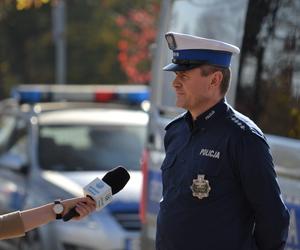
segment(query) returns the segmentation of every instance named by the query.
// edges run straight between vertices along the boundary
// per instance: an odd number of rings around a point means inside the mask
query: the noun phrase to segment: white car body
[[[62,128],[69,132],[80,147],[89,143],[86,138],[83,142],[79,134],[74,134],[71,129],[77,126],[84,129],[89,126],[97,132],[104,126],[107,132],[116,127],[127,131],[131,129],[132,134],[140,133],[139,144],[144,142],[146,135],[146,128],[148,121],[148,114],[140,109],[90,103],[55,103],[19,104],[14,101],[10,100],[3,102],[0,106],[1,141],[0,166],[0,212],[4,213],[38,206],[51,202],[58,198],[64,199],[83,195],[83,187],[97,177],[101,179],[110,168],[117,167],[117,160],[107,157],[107,162],[112,162],[101,170],[101,166],[94,166],[94,169],[85,169],[78,164],[78,169],[64,169],[63,165],[47,166],[43,165],[39,154],[42,146],[40,137],[53,135],[53,128]],[[95,212],[81,221],[71,221],[67,222],[59,221],[52,222],[29,232],[25,236],[12,241],[3,241],[0,245],[7,249],[15,247],[19,249],[68,250],[139,250],[140,222],[138,214],[142,179],[139,163],[143,146],[142,144],[134,145],[135,154],[129,155],[129,159],[133,158],[137,166],[127,166],[124,158],[124,166],[130,174],[130,179],[126,186],[118,193],[114,195],[112,202],[99,212]],[[126,141],[123,146],[122,138],[107,137],[120,143],[125,152],[112,152],[115,156],[121,154],[119,165],[123,165],[122,157],[130,153],[125,146],[137,142],[128,135]],[[66,134],[53,137],[57,143],[64,143],[68,138]],[[52,154],[53,149],[45,147],[46,157]],[[78,156],[88,150],[79,148],[76,152]],[[107,143],[103,143],[101,147],[107,147]],[[64,157],[68,159],[67,153]],[[9,141],[13,141],[12,146]]]

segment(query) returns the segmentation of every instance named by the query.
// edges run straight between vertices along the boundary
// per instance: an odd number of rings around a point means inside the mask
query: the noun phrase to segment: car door
[[[6,213],[8,212],[22,209],[26,194],[26,187],[29,165],[28,148],[28,139],[27,126],[25,120],[14,115],[5,114],[0,116],[0,213]]]

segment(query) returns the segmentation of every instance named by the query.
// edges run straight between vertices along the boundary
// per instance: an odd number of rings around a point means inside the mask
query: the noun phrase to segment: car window
[[[15,127],[16,121],[15,117],[6,115],[4,115],[0,117],[0,153],[2,153],[6,149],[10,139],[13,133]]]
[[[108,125],[103,126],[71,125],[62,125],[56,126],[53,125],[49,126],[43,126],[40,128],[39,141],[39,162],[42,169],[67,171],[102,170],[108,170],[118,165],[122,165],[129,169],[138,170],[140,165],[140,160],[142,149],[144,145],[146,133],[146,127],[138,125],[132,126]]]
[[[8,151],[11,155],[15,155],[19,157],[22,161],[23,162],[21,163],[28,164],[29,161],[28,156],[27,149],[28,151],[28,138],[27,134],[21,134],[15,142],[15,143]]]

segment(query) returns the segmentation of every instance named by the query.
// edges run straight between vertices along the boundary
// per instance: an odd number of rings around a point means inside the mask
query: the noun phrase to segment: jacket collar
[[[228,106],[225,100],[225,98],[222,98],[219,102],[197,117],[194,121],[191,114],[189,111],[185,114],[185,119],[187,123],[191,130],[192,130],[200,128],[208,128],[210,124],[214,123],[218,118],[222,117],[226,114],[228,110]]]

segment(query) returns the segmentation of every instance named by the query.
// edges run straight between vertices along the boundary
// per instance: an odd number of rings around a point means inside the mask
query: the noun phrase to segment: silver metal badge
[[[171,33],[167,33],[165,36],[166,39],[169,47],[169,49],[174,50],[178,47],[177,46],[174,35]]]
[[[198,174],[197,179],[193,179],[193,182],[191,186],[192,194],[195,198],[196,197],[200,199],[204,199],[202,198],[208,197],[209,193],[211,189],[211,188],[209,185],[209,181],[207,180],[205,180],[205,175],[199,175]]]

